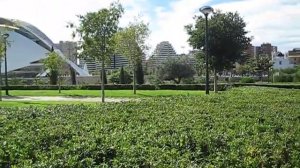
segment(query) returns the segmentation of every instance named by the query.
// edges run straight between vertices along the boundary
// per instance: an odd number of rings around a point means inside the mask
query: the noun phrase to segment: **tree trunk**
[[[101,81],[101,91],[102,103],[106,102],[105,101],[105,98],[104,85],[105,87],[104,82],[104,75],[105,71],[104,66],[104,60],[102,59],[101,74],[102,74],[101,77],[102,78]]]
[[[136,93],[136,71],[134,67],[133,69],[133,91],[135,95]]]
[[[61,76],[57,77],[59,78],[58,84],[59,94],[61,93],[61,80],[62,82]]]
[[[2,101],[2,76],[1,73],[2,75],[1,69],[2,67],[1,66],[2,62],[0,57],[0,101]]]
[[[217,93],[218,93],[217,82],[218,78],[215,68],[214,71],[214,92]]]
[[[76,85],[77,81],[76,83],[76,73],[74,69],[70,66],[70,73],[71,81],[72,85]]]

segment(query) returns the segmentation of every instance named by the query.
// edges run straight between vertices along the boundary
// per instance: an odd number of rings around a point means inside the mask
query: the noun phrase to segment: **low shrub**
[[[294,75],[291,74],[279,73],[279,75],[275,75],[274,78],[274,82],[293,82],[294,80]]]
[[[240,83],[255,83],[255,80],[253,78],[249,77],[243,77],[240,79]]]
[[[39,108],[35,107],[21,108],[14,107],[8,108],[0,107],[0,167],[6,168],[11,167],[108,167],[213,167],[299,167],[300,163],[299,155],[300,151],[299,141],[300,137],[300,118],[299,114],[300,104],[300,93],[295,91],[269,88],[245,88],[234,88],[227,92],[212,95],[161,97],[132,102],[113,103],[90,105],[64,105]]]
[[[203,84],[181,84],[177,85],[173,84],[167,84],[149,85],[145,84],[143,85],[137,85],[137,89],[142,90],[155,90],[159,89],[166,90],[205,90],[205,85]],[[16,86],[11,85],[13,86],[9,86],[9,90],[58,90],[58,86],[48,85],[43,85],[39,86],[35,85],[19,85],[21,86],[15,85]],[[101,85],[62,85],[61,88],[63,90],[99,90],[101,89]],[[115,85],[107,84],[109,85],[105,85],[105,89],[108,90],[131,90],[133,85],[129,84],[121,84]],[[219,84],[217,88],[221,91],[226,90],[226,89],[228,85],[226,84]],[[210,87],[212,90],[213,88],[212,83]]]

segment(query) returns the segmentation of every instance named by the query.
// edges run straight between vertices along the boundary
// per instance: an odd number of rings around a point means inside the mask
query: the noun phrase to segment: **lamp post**
[[[205,29],[205,64],[206,66],[205,65],[206,71],[206,82],[205,89],[207,96],[209,93],[209,79],[208,62],[208,15],[213,12],[213,8],[209,6],[204,6],[200,8],[200,12],[202,12],[205,16],[205,22],[206,20]]]
[[[8,81],[7,66],[7,39],[9,36],[10,35],[6,33],[2,35],[4,39],[4,53],[5,69],[5,91],[7,97],[9,95],[8,88]]]

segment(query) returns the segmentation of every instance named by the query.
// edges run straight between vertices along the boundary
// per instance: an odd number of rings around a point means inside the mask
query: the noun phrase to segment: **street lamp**
[[[208,15],[213,12],[213,8],[209,6],[204,6],[200,8],[200,12],[202,12],[205,16],[206,23],[205,30],[206,30],[205,35],[205,56],[206,78],[206,84],[205,86],[206,94],[209,94],[209,79],[208,62]]]
[[[6,33],[2,35],[4,39],[4,44],[5,42],[4,47],[4,52],[5,66],[5,91],[7,92],[5,92],[7,96],[9,95],[8,88],[8,81],[7,66],[7,39],[9,36],[10,35]]]

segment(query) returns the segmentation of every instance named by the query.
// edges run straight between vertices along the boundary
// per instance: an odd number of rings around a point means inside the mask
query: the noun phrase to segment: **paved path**
[[[101,102],[101,97],[71,97],[65,96],[67,97],[59,96],[21,96],[13,96],[9,97],[3,97],[3,101],[57,101],[82,102]],[[105,102],[120,102],[135,101],[139,99],[129,98],[105,98]]]

